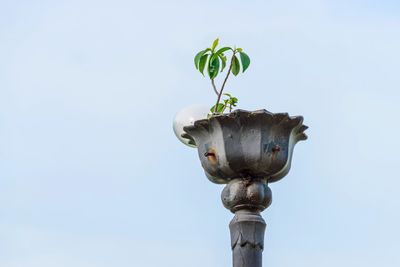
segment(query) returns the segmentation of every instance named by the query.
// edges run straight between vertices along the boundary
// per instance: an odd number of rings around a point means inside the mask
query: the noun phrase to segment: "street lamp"
[[[272,203],[272,193],[267,184],[280,180],[289,172],[294,146],[298,141],[308,139],[304,132],[308,127],[302,124],[303,118],[299,116],[291,117],[286,113],[272,113],[265,110],[252,111],[236,110],[231,113],[216,115],[206,119],[195,120],[191,125],[183,127],[184,132],[181,136],[190,144],[197,147],[199,158],[206,175],[211,182],[226,185],[222,192],[221,197],[224,206],[236,215],[229,224],[233,257],[233,267],[262,267],[262,253],[264,245],[265,222],[259,213],[265,209]]]

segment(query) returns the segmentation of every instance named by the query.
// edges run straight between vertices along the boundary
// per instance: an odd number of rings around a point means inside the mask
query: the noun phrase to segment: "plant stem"
[[[234,51],[232,56],[229,69],[225,78],[222,85],[220,92],[219,91],[218,96],[216,104],[214,109],[214,113],[218,113],[217,112],[218,105],[222,95],[222,93],[228,78],[231,72],[233,63],[233,60],[236,53],[236,51]]]
[[[214,91],[218,97],[219,94],[215,84],[214,79],[211,79],[211,81]]]

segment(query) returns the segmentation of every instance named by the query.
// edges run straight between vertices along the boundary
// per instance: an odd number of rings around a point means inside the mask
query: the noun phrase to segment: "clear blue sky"
[[[185,147],[175,137],[171,127],[173,115],[183,107],[194,103],[210,105],[215,101],[209,82],[194,70],[193,57],[196,51],[207,46],[218,36],[222,44],[243,46],[253,60],[246,74],[228,82],[228,91],[239,97],[239,107],[250,110],[264,108],[274,112],[288,112],[292,115],[304,115],[310,139],[296,146],[291,173],[281,181],[271,185],[274,197],[272,206],[263,213],[268,225],[266,234],[264,264],[272,267],[400,266],[399,132],[400,98],[400,5],[398,1],[325,0],[231,1],[13,1],[2,0],[0,4],[0,267],[7,267],[142,267],[218,267],[231,265],[228,224],[232,216],[220,203],[221,186],[212,184],[204,176],[195,150]]]

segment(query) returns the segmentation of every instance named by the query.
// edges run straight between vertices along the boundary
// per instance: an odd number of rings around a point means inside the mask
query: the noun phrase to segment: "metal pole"
[[[224,206],[236,214],[229,225],[231,238],[231,243],[233,263],[233,267],[262,267],[262,253],[264,246],[264,236],[266,224],[263,218],[261,217],[260,212],[269,206],[272,200],[272,194],[265,180],[251,178],[247,179],[236,179],[230,182],[224,189],[221,195]]]
[[[253,212],[245,210],[238,210],[236,213],[230,224],[231,242],[233,263],[233,267],[262,267],[262,255],[264,244],[264,234],[266,226],[266,223],[258,212]]]

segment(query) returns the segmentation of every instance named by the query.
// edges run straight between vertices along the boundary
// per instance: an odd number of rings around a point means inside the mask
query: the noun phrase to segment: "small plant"
[[[231,72],[236,77],[242,69],[242,72],[246,71],[250,64],[250,59],[248,55],[244,53],[242,48],[223,47],[217,50],[219,40],[217,37],[214,41],[211,47],[197,53],[194,59],[195,66],[200,72],[204,76],[205,69],[211,81],[213,89],[217,96],[216,104],[211,107],[209,117],[215,114],[222,114],[228,108],[230,113],[232,111],[232,107],[235,107],[238,102],[238,99],[227,93],[222,93]],[[220,89],[218,91],[215,83],[215,79],[218,75],[218,74],[223,72],[226,66],[227,58],[224,53],[227,52],[231,52],[232,54],[229,62],[229,67]],[[227,97],[221,101],[223,95]],[[237,55],[239,53],[240,61]]]

